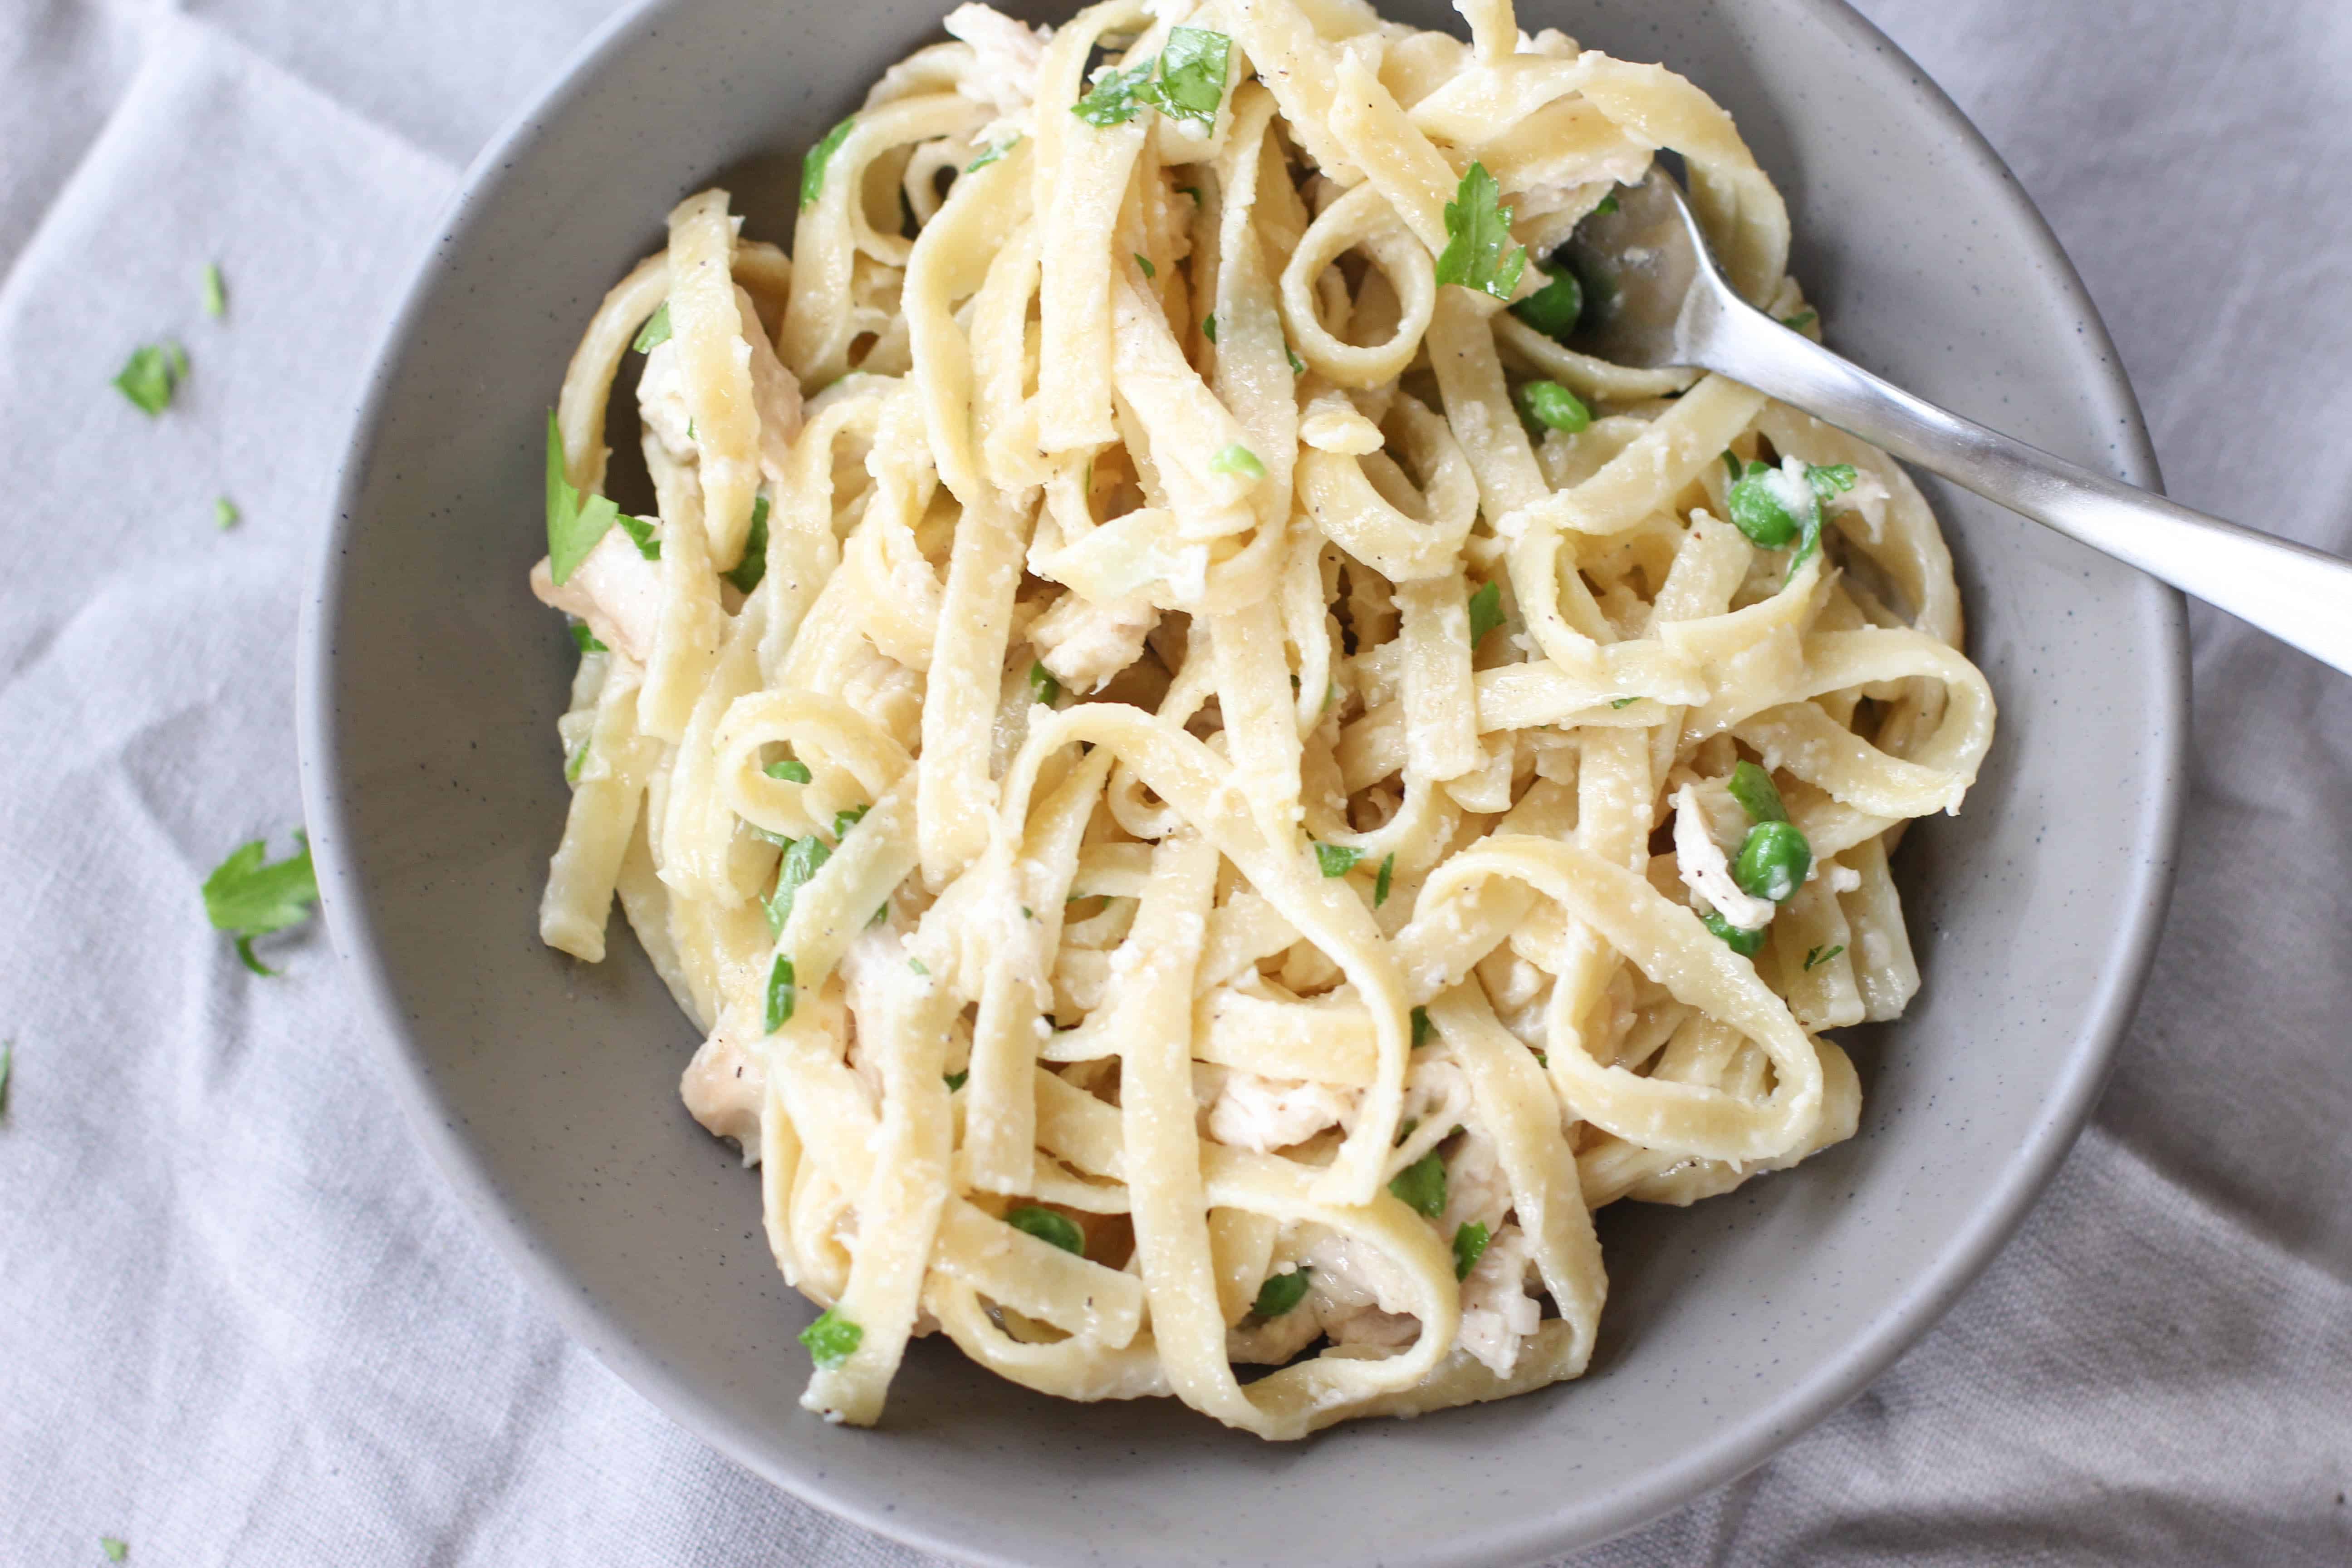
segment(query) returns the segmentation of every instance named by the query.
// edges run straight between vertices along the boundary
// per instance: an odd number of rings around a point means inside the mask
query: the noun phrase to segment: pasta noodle
[[[532,578],[584,648],[562,733],[573,795],[541,914],[548,944],[600,962],[614,895],[704,1041],[681,1085],[693,1113],[758,1163],[768,1242],[785,1280],[818,1303],[806,1406],[835,1421],[874,1423],[910,1340],[937,1332],[1006,1379],[1074,1400],[1171,1395],[1265,1438],[1510,1395],[1582,1373],[1607,1288],[1592,1211],[1619,1199],[1688,1205],[1852,1135],[1858,1080],[1827,1030],[1897,1016],[1919,984],[1886,855],[1907,819],[1958,808],[1991,739],[1992,695],[1966,657],[1949,556],[1921,495],[1885,456],[1727,380],[1611,366],[1567,346],[1552,248],[1664,147],[1685,159],[1696,208],[1740,290],[1777,314],[1797,311],[1784,205],[1721,110],[1673,73],[1518,31],[1507,0],[1460,0],[1470,42],[1382,22],[1361,0],[1104,0],[1050,33],[967,3],[808,155],[791,252],[741,238],[725,191],[697,193],[589,322],[551,420],[549,554]],[[606,411],[633,345],[651,518],[607,500]]]

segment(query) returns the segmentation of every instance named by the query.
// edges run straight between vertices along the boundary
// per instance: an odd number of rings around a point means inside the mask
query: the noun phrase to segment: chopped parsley
[[[1223,33],[1179,26],[1171,30],[1158,61],[1159,79],[1141,88],[1137,95],[1170,115],[1213,127],[1224,97],[1232,40]]]
[[[110,1536],[100,1536],[100,1541],[101,1551],[110,1562],[120,1563],[126,1560],[130,1550],[127,1542],[121,1539]]]
[[[216,527],[224,531],[234,527],[241,521],[241,511],[227,497],[216,497],[214,506],[214,515]]]
[[[1149,258],[1140,253],[1133,253],[1133,258],[1148,281],[1156,279],[1156,268]]]
[[[6,1106],[7,1087],[13,1066],[14,1043],[10,1041],[0,1042],[0,1114],[5,1114]]]
[[[1040,661],[1034,661],[1026,677],[1033,701],[1052,707],[1058,703],[1063,690],[1058,680]]]
[[[1321,874],[1326,879],[1343,877],[1360,860],[1362,851],[1357,847],[1317,842],[1314,846],[1315,857]]]
[[[1011,1209],[1005,1216],[1006,1223],[1015,1229],[1075,1255],[1084,1256],[1084,1233],[1075,1222],[1058,1212],[1034,1205],[1024,1205]]]
[[[1124,73],[1115,68],[1107,69],[1095,79],[1089,90],[1072,104],[1071,112],[1087,123],[1100,128],[1127,123],[1144,106],[1138,94],[1149,80],[1155,61],[1147,61]]]
[[[186,375],[187,363],[184,353],[174,343],[142,345],[135,350],[113,383],[129,400],[150,416],[159,415],[172,401],[179,383]]]
[[[1295,351],[1286,344],[1286,353],[1292,374],[1296,376],[1303,375],[1307,368],[1307,364]]]
[[[1201,191],[1197,186],[1187,185],[1175,187],[1178,193],[1189,196],[1197,206],[1202,204],[1203,198]]]
[[[569,623],[569,630],[578,650],[583,654],[609,651],[608,646],[597,638],[585,622],[574,619]]]
[[[1468,596],[1469,640],[1474,650],[1487,634],[1503,624],[1505,616],[1500,605],[1500,586],[1498,582],[1489,582]]]
[[[1003,158],[1020,140],[1021,136],[1017,134],[1003,142],[992,145],[965,167],[965,174],[971,174],[997,162]]]
[[[772,1035],[792,1018],[794,1010],[796,993],[793,965],[789,957],[780,954],[774,958],[766,987],[764,1018],[766,1033]]]
[[[1780,324],[1793,331],[1802,331],[1818,321],[1818,313],[1811,309],[1780,319]]]
[[[1750,931],[1733,926],[1719,913],[1710,910],[1700,914],[1702,923],[1736,953],[1751,958],[1760,951],[1766,933],[1764,927]]]
[[[1726,782],[1727,790],[1741,806],[1753,823],[1789,821],[1784,803],[1769,773],[1755,763],[1743,760],[1737,763]]]
[[[1217,328],[1215,315],[1212,312],[1204,317],[1202,325],[1203,335],[1212,345],[1217,342]]]
[[[1465,1279],[1486,1250],[1490,1241],[1489,1227],[1482,1222],[1470,1222],[1457,1228],[1452,1243],[1456,1280]]]
[[[1263,1320],[1268,1320],[1285,1315],[1297,1307],[1307,1293],[1310,1271],[1303,1267],[1285,1273],[1272,1276],[1265,1280],[1251,1310],[1254,1315]]]
[[[1557,340],[1564,339],[1577,327],[1583,310],[1583,291],[1576,275],[1562,265],[1553,271],[1542,288],[1510,307],[1511,313],[1545,336]]]
[[[266,841],[257,839],[236,847],[207,878],[201,888],[208,919],[216,929],[232,933],[240,961],[256,974],[269,976],[277,973],[256,959],[251,945],[254,939],[280,931],[307,918],[319,897],[308,837],[299,830],[299,852],[284,860],[265,865]]]
[[[1237,443],[1227,445],[1212,457],[1209,466],[1211,472],[1223,474],[1236,474],[1254,479],[1263,478],[1266,472],[1264,465],[1255,453],[1245,447]]]
[[[1618,212],[1620,204],[1613,190],[1604,195],[1592,210],[1593,215],[1607,215]]]
[[[1438,1152],[1433,1147],[1417,1161],[1402,1171],[1388,1184],[1389,1192],[1413,1210],[1433,1221],[1444,1212],[1447,1196],[1447,1172]]]
[[[812,147],[803,162],[799,205],[803,209],[814,204],[822,195],[827,167],[856,125],[856,117],[853,114],[840,121]]]
[[[833,826],[834,837],[837,841],[845,837],[867,813],[870,808],[865,805],[843,809],[836,813]]]
[[[1612,700],[1611,706],[1613,710],[1620,710],[1642,700],[1637,696],[1630,696]]]
[[[1829,962],[1846,951],[1844,944],[1840,943],[1825,947],[1818,946],[1809,950],[1803,962],[1803,969],[1808,972]]]
[[[949,1091],[952,1093],[961,1089],[970,1078],[969,1069],[944,1074],[944,1082]]]
[[[761,770],[765,775],[784,782],[805,784],[812,782],[813,774],[805,763],[794,759],[786,759],[767,765]]]
[[[911,971],[918,975],[926,978],[929,977],[929,972],[927,966],[919,959],[909,957],[908,965]]]
[[[1729,481],[1736,484],[1743,475],[1743,465],[1735,452],[1726,449],[1721,455],[1727,469]]]
[[[743,552],[737,565],[721,574],[747,596],[756,589],[764,576],[770,536],[769,520],[770,504],[767,497],[763,494],[755,497]]]
[[[1374,908],[1381,906],[1390,895],[1394,868],[1395,856],[1392,851],[1382,861],[1376,874],[1374,890]]]
[[[1555,381],[1542,380],[1523,383],[1517,390],[1515,401],[1525,417],[1542,426],[1570,434],[1579,433],[1590,427],[1592,416],[1587,405],[1570,391]]]
[[[1473,162],[1460,182],[1455,201],[1444,206],[1447,243],[1436,263],[1435,282],[1459,285],[1507,300],[1517,286],[1526,259],[1526,248],[1510,241],[1511,208],[1499,205],[1499,185],[1481,163]]]
[[[1423,1047],[1436,1031],[1425,1006],[1416,1006],[1411,1010],[1410,1017],[1411,1030],[1411,1045],[1414,1049]]]
[[[636,353],[645,353],[670,339],[672,332],[669,303],[666,299],[645,323],[634,340],[632,346]]]
[[[863,1328],[853,1321],[840,1315],[836,1310],[827,1309],[798,1336],[818,1368],[829,1370],[840,1367],[855,1353],[863,1339]]]
[[[564,770],[566,783],[572,784],[578,783],[589,753],[589,742],[583,741],[577,746],[567,759]]]
[[[798,890],[814,877],[830,858],[832,850],[823,839],[813,834],[804,838],[784,841],[784,851],[780,859],[775,888],[763,905],[772,937],[780,935],[788,919]]]
[[[608,497],[592,496],[583,502],[580,491],[569,483],[562,437],[554,411],[550,409],[547,421],[546,506],[550,569],[552,581],[559,585],[566,582],[619,516],[616,505]]]
[[[200,288],[203,309],[208,317],[217,320],[225,317],[227,307],[224,279],[217,263],[207,263],[201,273]]]
[[[616,514],[615,520],[644,560],[658,562],[661,558],[661,547],[655,534],[656,521],[627,514]]]

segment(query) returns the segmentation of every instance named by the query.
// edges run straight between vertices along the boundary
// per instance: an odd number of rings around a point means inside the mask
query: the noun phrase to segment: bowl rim
[[[814,1507],[892,1540],[951,1559],[1001,1568],[1029,1568],[1023,1561],[962,1542],[901,1510],[883,1511],[829,1492],[816,1466],[803,1471],[783,1462],[749,1425],[730,1418],[611,1318],[541,1249],[527,1219],[503,1203],[486,1166],[433,1089],[381,955],[373,917],[348,847],[344,775],[334,750],[336,626],[351,532],[398,361],[438,279],[440,257],[493,195],[500,168],[584,90],[594,70],[658,15],[689,0],[627,0],[575,47],[543,87],[493,133],[457,183],[373,347],[335,480],[332,507],[307,574],[296,651],[296,721],[302,801],[327,927],[410,1129],[478,1226],[570,1336],[667,1416],[745,1469]],[[2156,724],[2146,744],[2163,770],[2137,836],[2147,849],[2126,880],[2126,929],[2085,1008],[2076,1047],[2012,1158],[1989,1181],[1970,1218],[1870,1327],[1772,1403],[1606,1496],[1579,1498],[1426,1548],[1418,1561],[1433,1567],[1508,1568],[1615,1537],[1738,1478],[1843,1405],[1937,1323],[2017,1231],[2078,1138],[2107,1079],[2154,960],[2173,888],[2184,806],[2190,675],[2186,602],[2177,591],[2143,578],[2137,603],[2152,621],[2159,668],[2149,672]],[[2163,484],[2142,412],[2101,315],[2052,227],[1988,140],[1923,68],[1846,0],[1799,0],[1847,45],[1885,55],[1910,75],[1920,110],[1943,133],[1956,160],[1988,183],[2015,229],[2042,253],[2050,285],[2075,313],[2101,366],[2084,384],[2116,435],[2108,463],[2124,479],[2160,492]]]

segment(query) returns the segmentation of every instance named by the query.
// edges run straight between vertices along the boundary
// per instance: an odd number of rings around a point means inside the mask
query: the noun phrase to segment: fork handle
[[[1692,361],[1811,414],[1916,465],[2202,599],[2344,672],[2352,673],[2352,562],[2208,516],[2102,475],[1961,417],[1900,389],[1744,304],[1696,288],[1681,331]]]

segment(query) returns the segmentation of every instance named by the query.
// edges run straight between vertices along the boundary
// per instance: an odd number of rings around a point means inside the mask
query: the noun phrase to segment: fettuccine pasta
[[[1852,1134],[1857,1076],[1825,1030],[1898,1016],[1919,984],[1887,856],[1907,819],[1958,807],[1990,740],[1992,697],[1965,656],[1950,559],[1922,496],[1885,455],[1723,378],[1615,367],[1567,346],[1586,301],[1552,254],[1579,220],[1673,148],[1728,277],[1755,303],[1806,331],[1782,202],[1721,110],[1681,77],[1517,29],[1507,0],[1459,0],[1469,40],[1385,23],[1360,0],[1105,0],[1049,33],[968,3],[807,155],[790,252],[743,237],[725,191],[699,192],[591,320],[550,419],[549,553],[532,578],[583,649],[562,733],[572,803],[541,908],[546,942],[596,963],[614,898],[705,1041],[683,1077],[687,1105],[759,1166],[767,1239],[785,1279],[818,1304],[805,1405],[831,1420],[874,1423],[910,1339],[938,1333],[1011,1381],[1075,1400],[1166,1394],[1265,1438],[1500,1397],[1580,1375],[1591,1356],[1607,1285],[1592,1212],[1620,1199],[1688,1205]],[[608,401],[631,368],[652,512],[626,515],[606,492]]]

